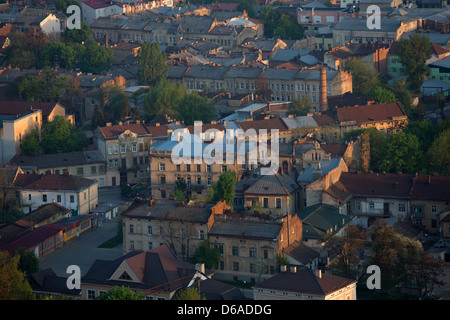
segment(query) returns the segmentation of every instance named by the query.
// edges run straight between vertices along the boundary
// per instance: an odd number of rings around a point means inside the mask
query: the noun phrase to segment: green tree
[[[364,130],[365,134],[367,134],[369,142],[370,148],[370,161],[369,166],[372,171],[380,171],[380,165],[384,158],[387,140],[388,138],[385,133],[380,131],[375,128],[371,128]]]
[[[213,185],[214,191],[214,201],[225,201],[228,205],[232,206],[234,201],[235,193],[235,186],[237,182],[237,177],[235,171],[226,171],[220,175],[217,183]]]
[[[288,113],[290,114],[294,114],[298,116],[305,116],[310,112],[312,108],[312,104],[310,99],[307,97],[299,97],[301,98],[296,98],[292,99],[291,103],[289,103],[288,108]]]
[[[352,74],[353,86],[353,92],[357,94],[367,95],[368,92],[373,88],[377,87],[380,83],[379,75],[375,68],[371,65],[365,62],[359,57],[351,57],[345,64],[344,70],[349,72]]]
[[[139,84],[144,85],[155,86],[163,80],[167,78],[168,71],[168,67],[166,63],[167,58],[165,52],[161,51],[159,43],[155,42],[156,43],[145,42],[141,47],[138,54],[138,74],[137,76]]]
[[[266,6],[261,9],[259,18],[264,22],[264,33],[265,37],[269,38],[278,37],[285,40],[298,40],[304,37],[304,30],[302,26],[296,22],[294,18],[289,15],[277,11],[271,6]]]
[[[404,132],[400,132],[392,135],[387,142],[384,156],[380,166],[380,170],[395,173],[397,172],[412,173],[416,172],[420,167],[422,159],[422,154],[420,151],[419,139],[414,135]]]
[[[21,150],[24,155],[39,155],[40,153],[40,140],[39,133],[38,129],[34,129],[27,134],[25,136],[22,140],[21,145]]]
[[[429,162],[429,168],[431,172],[435,172],[441,175],[450,175],[450,129],[447,129],[439,134],[439,135],[433,142],[427,152],[427,158]]]
[[[67,76],[58,74],[55,70],[45,67],[38,75],[25,77],[18,85],[18,92],[20,96],[31,102],[41,102],[58,101],[65,91],[70,78]]]
[[[34,300],[35,296],[23,272],[19,270],[19,262],[20,258],[18,255],[14,256],[10,256],[6,251],[0,251],[0,300]]]
[[[18,269],[27,275],[29,275],[39,271],[39,261],[34,252],[30,250],[24,248],[20,248],[15,251],[14,255],[18,255],[20,257],[19,260]]]
[[[80,59],[79,66],[82,72],[97,74],[109,69],[111,65],[113,58],[113,49],[111,48],[102,46],[96,43],[93,39],[89,39],[84,46],[84,48],[80,54]]]
[[[156,86],[151,88],[148,93],[144,96],[143,103],[143,107],[144,111],[149,118],[155,118],[161,115],[167,115],[173,118],[176,118],[178,114],[177,109],[181,102],[184,98],[186,90],[186,88],[180,84],[172,83],[167,80],[163,80]]]
[[[129,287],[121,286],[114,286],[113,288],[109,290],[105,293],[99,296],[98,300],[145,300],[145,295],[141,292],[134,293]]]
[[[215,248],[211,248],[210,240],[206,239],[199,244],[194,253],[195,254],[188,259],[192,263],[204,263],[206,268],[217,268],[219,264],[220,260],[220,254],[219,249]]]
[[[6,49],[6,64],[15,67],[29,69],[38,66],[42,49],[49,40],[46,34],[39,30],[30,27],[27,31],[23,32],[16,31],[9,34],[8,36],[10,39],[11,43]]]
[[[407,39],[401,40],[397,50],[402,67],[402,73],[407,75],[407,81],[409,88],[415,92],[419,92],[422,84],[428,72],[428,68],[426,62],[431,56],[431,44],[428,36],[422,36],[417,33],[415,33]]]
[[[368,96],[373,99],[376,103],[395,103],[396,101],[396,97],[394,93],[390,90],[386,88],[384,88],[380,86],[376,86],[368,92]]]
[[[193,125],[194,121],[199,120],[204,122],[202,123],[208,123],[215,118],[214,117],[215,108],[214,104],[208,102],[206,97],[200,96],[197,92],[193,91],[193,92],[186,94],[179,104],[176,109],[177,116],[176,119],[183,121],[187,125]]]
[[[203,296],[201,294],[198,288],[194,287],[188,287],[184,289],[183,289],[178,292],[176,296],[176,300],[205,300],[207,299]]]
[[[98,98],[103,102],[102,110],[104,121],[108,122],[112,122],[123,121],[128,117],[132,116],[132,110],[129,102],[122,88],[118,86],[114,85],[111,85],[104,87],[100,90]]]
[[[73,47],[62,42],[58,41],[52,41],[46,43],[42,51],[41,56],[41,63],[43,67],[53,67],[58,66],[69,69],[73,68],[75,63],[76,57],[76,53]]]
[[[42,127],[41,136],[42,134],[41,146],[45,154],[53,154],[59,151],[66,152],[79,151],[88,146],[88,139],[82,130],[73,126],[64,116],[56,116],[53,121],[47,122]]]
[[[64,39],[66,43],[74,43],[81,44],[89,40],[92,34],[92,31],[88,25],[83,22],[81,22],[81,28],[79,29],[72,29],[66,28],[63,35]]]

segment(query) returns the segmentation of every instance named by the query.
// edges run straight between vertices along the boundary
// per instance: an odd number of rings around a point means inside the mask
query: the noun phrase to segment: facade
[[[445,230],[445,226],[441,226],[439,222],[443,217],[438,215],[450,205],[450,196],[447,191],[450,190],[450,176],[439,176],[419,174],[414,177],[410,200],[411,212],[411,222],[422,227],[424,232],[428,234],[439,234],[441,230]]]
[[[284,266],[283,271],[272,277],[264,281],[253,286],[254,299],[257,300],[356,300],[356,280],[345,278],[324,273],[319,270],[313,271],[292,266],[288,268]]]
[[[125,253],[135,250],[139,250],[143,251],[150,250],[164,244],[170,247],[175,254],[182,259],[186,260],[192,256],[199,244],[207,238],[209,229],[209,221],[211,214],[224,212],[222,211],[231,209],[224,202],[210,203],[190,202],[186,204],[171,200],[165,200],[147,201],[137,199],[122,215],[124,221],[123,240]]]
[[[85,0],[81,2],[83,22],[90,26],[97,18],[111,15],[116,14],[124,14],[123,3],[113,3],[112,1],[92,0]]]
[[[54,202],[68,209],[72,210],[74,215],[82,214],[87,214],[93,211],[98,204],[98,183],[93,180],[71,175],[67,173],[62,175],[54,174],[46,174],[42,175],[36,174],[27,174],[19,174],[14,182],[14,185],[20,193],[20,198],[24,213],[28,213],[38,208],[42,205],[49,203]]]
[[[0,151],[1,155],[0,159],[0,163],[4,165],[8,163],[15,155],[20,153],[20,144],[25,135],[35,129],[39,130],[39,135],[42,122],[42,111],[32,109],[27,112],[22,114],[8,114],[0,115],[0,121],[1,125],[0,130]]]
[[[213,270],[217,279],[236,281],[246,281],[254,283],[267,278],[275,274],[277,265],[277,256],[281,255],[284,249],[288,247],[296,241],[301,241],[302,237],[302,221],[295,215],[288,214],[282,218],[271,218],[267,215],[237,214],[226,213],[222,214],[215,214],[209,223],[211,226],[208,236],[212,247],[219,249],[220,255],[220,260],[218,268]]]
[[[177,258],[167,245],[163,245],[154,249],[146,251],[133,251],[118,258],[106,264],[104,260],[96,260],[88,271],[81,279],[81,286],[82,290],[81,295],[83,300],[94,300],[104,293],[116,286],[124,286],[128,287],[135,292],[141,292],[146,298],[146,300],[168,300],[172,299],[178,290],[185,287],[195,278],[199,276],[206,279],[211,275],[197,271],[196,266],[185,262]]]
[[[13,25],[21,32],[28,30],[39,30],[48,35],[57,35],[63,32],[61,26],[61,22],[59,18],[57,18],[55,14],[22,14],[14,21]]]
[[[20,167],[25,173],[31,173],[44,174],[48,172],[55,174],[62,174],[67,173],[78,176],[83,177],[97,181],[99,187],[105,186],[105,181],[107,180],[106,161],[99,150],[88,150],[86,151],[81,151],[66,153],[50,154],[31,156],[16,155],[9,161],[8,165]]]
[[[107,126],[97,128],[94,132],[94,144],[106,160],[107,170],[108,174],[105,180],[105,186],[118,186],[124,184],[134,184],[139,183],[148,186],[149,150],[152,141],[151,134],[144,123],[138,123],[113,125],[107,124]]]

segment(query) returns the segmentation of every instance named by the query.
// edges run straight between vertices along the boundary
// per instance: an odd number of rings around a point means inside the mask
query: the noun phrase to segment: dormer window
[[[119,278],[121,280],[129,280],[131,281],[132,279],[126,271],[125,270]]]

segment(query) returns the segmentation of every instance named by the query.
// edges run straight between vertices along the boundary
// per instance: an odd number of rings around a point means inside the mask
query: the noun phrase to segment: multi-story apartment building
[[[176,138],[157,144],[155,143],[150,152],[150,168],[152,196],[156,199],[168,199],[173,191],[175,190],[177,181],[183,180],[186,184],[188,194],[192,196],[206,198],[208,192],[208,188],[218,181],[221,174],[227,171],[231,171],[235,172],[238,178],[248,167],[257,168],[258,162],[250,163],[249,156],[250,148],[257,147],[247,142],[242,145],[246,148],[237,150],[238,146],[237,142],[233,139],[228,142],[224,132],[224,128],[221,124],[213,125],[217,127],[214,134],[208,129],[212,125],[202,125],[202,136],[197,136],[189,132],[189,127],[183,130],[187,130],[185,136],[179,134]],[[180,133],[174,130],[174,136]],[[212,144],[212,140],[221,142]],[[190,137],[190,141],[182,139]]]
[[[294,98],[307,97],[311,100],[314,111],[319,111],[320,101],[321,72],[319,67],[314,67],[309,69],[293,70],[272,68],[260,69],[255,69],[240,67],[210,66],[204,66],[197,65],[193,66],[173,66],[169,71],[169,80],[184,84],[190,89],[208,90],[218,90],[225,89],[233,95],[248,93],[258,94],[258,83],[263,83],[267,86],[271,93],[271,101],[278,102],[291,102]],[[343,94],[352,91],[352,77],[350,73],[340,70],[334,70],[327,68],[325,76],[326,78],[327,95],[333,96]]]
[[[149,177],[149,151],[152,141],[151,134],[147,127],[144,123],[138,122],[134,123],[114,125],[107,124],[105,127],[98,127],[94,132],[94,143],[96,147],[102,154],[106,160],[107,170],[108,174],[104,184],[107,186],[117,186],[126,183],[139,183],[147,185]]]
[[[217,278],[235,281],[246,281],[254,283],[272,276],[276,273],[277,263],[277,257],[282,255],[283,250],[296,241],[301,242],[302,236],[302,221],[295,215],[288,214],[281,218],[272,218],[268,215],[229,214],[226,213],[213,215],[209,222],[211,225],[208,236],[212,246],[220,251],[220,262],[215,274]]]
[[[61,175],[48,173],[43,175],[37,174],[19,174],[16,178],[13,184],[20,194],[20,198],[24,213],[28,213],[38,208],[42,205],[54,202],[64,207],[72,210],[76,214],[87,214],[93,211],[98,204],[98,181],[71,175],[67,173]]]

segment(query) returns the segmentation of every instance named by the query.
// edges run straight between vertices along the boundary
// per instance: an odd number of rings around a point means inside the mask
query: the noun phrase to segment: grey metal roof
[[[231,67],[228,71],[225,76],[227,78],[245,78],[254,79],[258,77],[263,71],[263,69],[261,68],[256,68],[236,67]]]
[[[229,67],[217,66],[204,66],[197,65],[193,66],[186,72],[185,77],[200,78],[208,79],[223,80],[225,77],[229,69]]]
[[[317,124],[312,116],[296,116],[298,117],[291,118],[287,117],[283,117],[282,119],[288,127],[290,131],[291,130],[292,130],[300,128],[314,127],[318,127],[318,124]]]
[[[272,68],[270,69],[266,69],[263,74],[265,79],[270,80],[294,80],[299,72],[298,70],[282,69],[278,69]]]
[[[343,161],[342,158],[331,158],[330,161],[320,161],[321,169],[322,173],[321,174],[322,177],[339,166],[340,162]],[[316,164],[303,169],[305,170],[298,176],[297,181],[300,182],[313,182],[313,171],[318,169],[318,165]]]
[[[361,31],[368,31],[366,19],[358,18],[343,18],[334,28],[334,30],[340,30]],[[400,25],[400,20],[393,18],[381,18],[380,29],[374,29],[370,32],[396,32]]]
[[[215,235],[229,237],[234,237],[255,239],[267,239],[271,240],[276,239],[279,233],[281,228],[281,224],[277,223],[262,222],[252,221],[247,221],[240,219],[235,220],[219,221],[215,221],[212,227],[209,232],[210,235]]]

